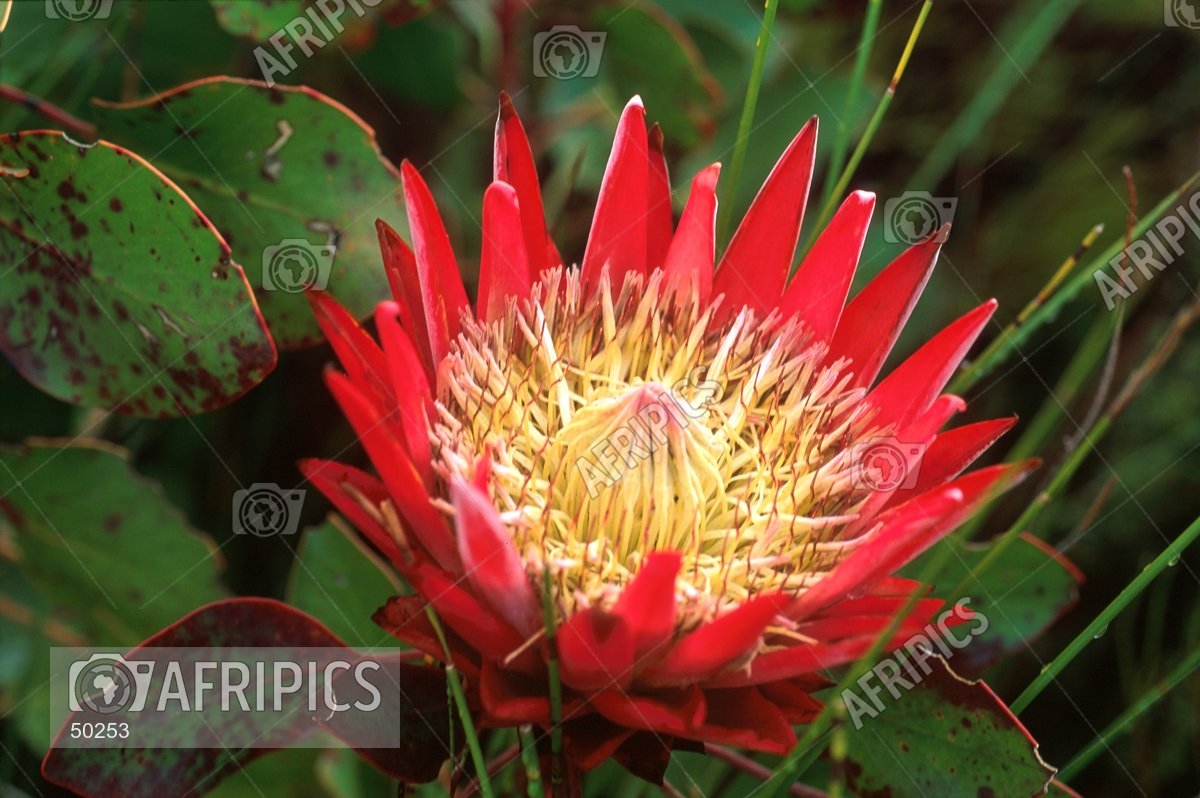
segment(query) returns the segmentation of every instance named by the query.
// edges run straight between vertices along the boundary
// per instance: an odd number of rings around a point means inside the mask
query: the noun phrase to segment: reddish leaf
[[[45,779],[83,795],[107,798],[165,798],[201,795],[238,767],[284,744],[294,744],[321,729],[307,713],[295,713],[292,723],[263,732],[263,748],[232,750],[225,748],[52,748],[42,765]],[[136,659],[138,651],[155,647],[343,647],[343,643],[312,617],[279,602],[270,599],[242,598],[212,603],[192,613],[150,638],[126,656]],[[359,750],[362,755],[397,778],[408,781],[428,781],[434,778],[447,755],[449,734],[444,679],[438,670],[401,663],[403,688],[400,722],[401,745],[394,749]],[[221,736],[221,725],[246,723],[247,715],[220,711],[220,702],[213,702],[214,711],[179,713],[168,717],[156,714],[152,730],[139,723],[138,729],[152,735],[157,745]],[[364,729],[346,726],[345,716],[336,716],[334,723],[318,719],[326,730],[343,740],[361,739]],[[69,727],[70,718],[59,733],[61,737]],[[347,660],[357,654],[347,647]]]

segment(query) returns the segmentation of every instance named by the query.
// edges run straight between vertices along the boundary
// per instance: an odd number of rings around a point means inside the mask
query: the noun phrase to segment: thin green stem
[[[485,758],[472,719],[469,705],[458,674],[452,660],[452,655],[439,619],[431,607],[426,607],[426,614],[437,636],[446,658],[445,671],[448,685],[458,712],[470,754],[477,773],[480,794],[486,798],[495,798]]]
[[[1075,297],[1085,286],[1094,282],[1094,274],[1120,255],[1126,245],[1123,235],[1089,262],[1087,266],[1077,270],[1068,280],[1020,323],[1011,324],[999,337],[992,342],[952,384],[949,390],[953,393],[960,394],[967,390],[1020,347],[1034,331],[1055,318],[1066,303]],[[1139,238],[1173,208],[1181,204],[1200,183],[1200,170],[1162,200],[1133,227],[1129,234],[1130,240]]]
[[[528,798],[543,798],[545,793],[540,771],[536,743],[531,726],[527,724],[519,727],[518,732],[521,748],[521,756],[526,776]]]
[[[920,11],[889,85],[871,117],[864,132],[852,154],[849,161],[831,190],[805,245],[806,252],[810,249],[817,236],[832,215],[837,199],[844,194],[856,170],[880,125],[894,97],[896,89],[903,75],[932,6],[932,0],[926,0]]]
[[[1200,668],[1200,648],[1198,648],[1173,668],[1170,673],[1144,693],[1128,707],[1087,746],[1074,757],[1056,776],[1066,784],[1089,764],[1103,751],[1108,749],[1113,739],[1124,732],[1130,725],[1153,707],[1181,682]]]
[[[1200,519],[1197,519],[1158,556],[1138,574],[1104,610],[1051,662],[1047,664],[1029,686],[1009,706],[1016,715],[1022,712],[1074,659],[1087,645],[1102,634],[1108,626],[1164,569],[1177,563],[1182,553],[1200,534]]]
[[[933,146],[929,148],[927,157],[911,181],[911,186],[932,190],[949,171],[964,148],[980,136],[985,126],[994,118],[1016,86],[1023,80],[1029,81],[1026,72],[1039,57],[1082,0],[1031,0],[1011,16],[1000,33],[999,41],[1006,43],[996,50],[990,74],[973,94],[971,100]]]
[[[868,6],[856,51],[855,62],[842,113],[838,120],[823,197],[823,204],[828,204],[833,196],[834,184],[834,176],[840,174],[844,166],[850,131],[850,121],[854,114],[865,78],[882,8],[882,0],[868,0]]]
[[[835,704],[841,701],[842,694],[864,674],[874,666],[877,659],[893,636],[904,618],[909,614],[922,594],[918,591],[914,591],[865,654],[851,665],[832,690],[829,699],[790,752],[777,766],[770,780],[763,785],[764,795],[768,798],[774,798],[786,793],[791,782],[801,775],[816,758],[823,747],[815,744],[828,732],[835,717]],[[923,568],[920,580],[923,584],[944,569],[954,551],[950,545],[940,546]]]
[[[725,201],[720,204],[720,241],[726,241],[737,187],[743,167],[763,76],[767,51],[770,43],[779,0],[765,0],[763,17],[755,49],[749,81],[739,123],[729,174],[724,183]]]

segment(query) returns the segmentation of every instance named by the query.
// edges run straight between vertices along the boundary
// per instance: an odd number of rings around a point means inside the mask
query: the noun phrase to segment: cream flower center
[[[580,605],[609,603],[637,572],[647,552],[672,549],[684,554],[678,589],[687,627],[761,591],[802,591],[820,579],[862,536],[844,540],[843,533],[870,491],[858,477],[854,443],[874,434],[861,389],[851,389],[845,362],[825,363],[826,345],[813,343],[800,322],[756,318],[749,309],[721,322],[715,304],[703,307],[662,288],[662,274],[628,277],[617,291],[603,277],[595,293],[585,292],[575,271],[548,270],[528,301],[511,304],[504,318],[490,325],[470,320],[440,370],[439,417],[433,429],[435,467],[443,478],[471,475],[475,460],[486,451],[492,460],[492,496],[531,574],[538,580],[549,567],[564,614]]]

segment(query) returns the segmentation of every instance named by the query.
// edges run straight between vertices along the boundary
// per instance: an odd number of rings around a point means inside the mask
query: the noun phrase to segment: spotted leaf
[[[0,268],[0,349],[26,378],[50,394],[73,403],[157,418],[217,409],[255,385],[275,366],[276,352],[242,270],[208,219],[173,182],[136,154],[106,141],[84,146],[53,130],[0,136]]]
[[[371,129],[343,105],[311,89],[224,78],[208,78],[129,105],[99,102],[96,114],[101,134],[151,155],[152,162],[179,183],[209,215],[246,269],[275,340],[286,349],[318,342],[319,329],[301,292],[308,287],[324,288],[360,319],[387,295],[387,281],[379,263],[376,218],[398,227],[402,224],[403,209],[398,171],[380,155]]]

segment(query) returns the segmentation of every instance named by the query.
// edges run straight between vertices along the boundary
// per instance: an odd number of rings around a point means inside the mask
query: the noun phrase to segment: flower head
[[[394,564],[415,592],[392,600],[377,618],[398,637],[442,661],[447,653],[423,611],[431,604],[446,628],[449,657],[467,677],[483,723],[550,726],[549,661],[558,662],[565,699],[562,720],[570,756],[585,769],[615,755],[640,774],[659,775],[669,749],[716,742],[781,753],[795,742],[792,726],[812,718],[822,671],[860,657],[921,585],[892,575],[1025,470],[1025,464],[961,472],[1013,423],[1009,418],[939,431],[965,403],[941,391],[995,308],[989,301],[952,323],[881,380],[876,380],[933,267],[945,231],[902,254],[848,304],[847,297],[875,201],[869,192],[851,193],[789,281],[814,160],[817,122],[807,124],[784,152],[717,265],[713,240],[718,164],[698,173],[677,226],[658,129],[647,131],[640,100],[631,100],[621,117],[581,265],[566,267],[548,236],[533,158],[520,121],[504,97],[497,127],[494,181],[485,193],[478,301],[472,310],[433,199],[416,168],[402,166],[413,247],[381,224],[381,242],[396,301],[381,304],[375,316],[381,347],[333,300],[315,295],[316,312],[346,371],[328,374],[331,389],[363,442],[377,477],[333,462],[308,461],[304,471]],[[922,597],[899,626],[894,645],[922,626],[942,602]],[[548,605],[556,638],[549,640],[543,611]]]

